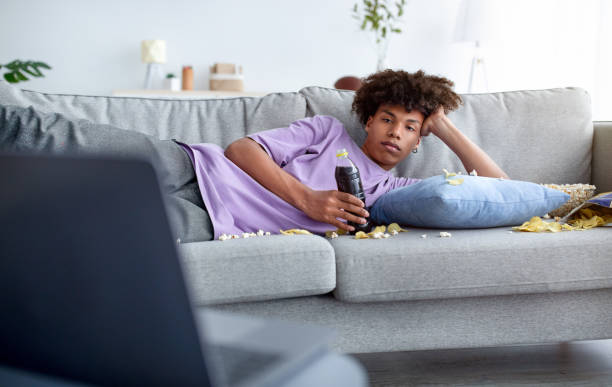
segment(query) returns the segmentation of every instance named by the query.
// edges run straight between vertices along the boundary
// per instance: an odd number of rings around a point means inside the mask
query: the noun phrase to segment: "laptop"
[[[0,160],[0,365],[86,384],[127,386],[132,385],[264,386],[283,385],[326,352],[332,334],[327,328],[227,314],[216,311],[192,308],[157,178],[153,166],[141,160],[69,156],[3,154]]]

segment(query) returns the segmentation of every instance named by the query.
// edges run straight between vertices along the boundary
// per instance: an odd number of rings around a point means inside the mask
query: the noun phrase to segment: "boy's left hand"
[[[444,130],[447,125],[448,118],[446,116],[444,112],[444,108],[440,106],[437,110],[428,116],[423,123],[420,133],[421,136],[427,136],[431,133],[435,134],[436,136],[440,137],[440,131]]]

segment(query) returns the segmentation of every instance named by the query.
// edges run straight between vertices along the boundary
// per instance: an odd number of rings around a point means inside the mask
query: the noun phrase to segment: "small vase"
[[[181,89],[181,79],[176,77],[172,77],[174,78],[166,78],[165,81],[165,89],[167,90],[176,91],[180,91]]]

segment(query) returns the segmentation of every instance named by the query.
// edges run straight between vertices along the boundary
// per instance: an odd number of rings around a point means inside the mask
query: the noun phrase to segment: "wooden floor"
[[[446,385],[469,386],[612,386],[612,340],[597,340],[545,345],[514,346],[476,349],[442,350],[361,354],[354,355],[367,369],[372,386],[427,386]]]

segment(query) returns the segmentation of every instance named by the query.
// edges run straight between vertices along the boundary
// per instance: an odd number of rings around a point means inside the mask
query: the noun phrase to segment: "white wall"
[[[244,65],[246,91],[294,91],[309,85],[331,86],[342,75],[365,76],[374,71],[376,62],[375,48],[368,33],[360,31],[349,13],[355,0],[259,0],[108,0],[104,1],[82,0],[3,0],[0,16],[0,64],[16,58],[43,60],[54,67],[44,78],[24,83],[22,87],[44,91],[95,94],[110,94],[113,89],[141,88],[146,66],[140,62],[140,41],[144,39],[165,39],[168,47],[168,61],[163,71],[179,73],[183,64],[194,65],[196,89],[207,89],[208,66],[215,62],[235,62]],[[593,96],[595,119],[612,119],[612,94],[612,78],[607,74],[610,63],[611,29],[602,22],[612,17],[609,0],[489,0],[494,6],[490,18],[494,23],[484,48],[490,91],[576,86],[585,87]],[[406,23],[403,35],[394,35],[390,45],[388,61],[390,67],[412,71],[420,69],[454,79],[458,92],[466,92],[472,51],[470,44],[452,42],[459,0],[408,0]]]

